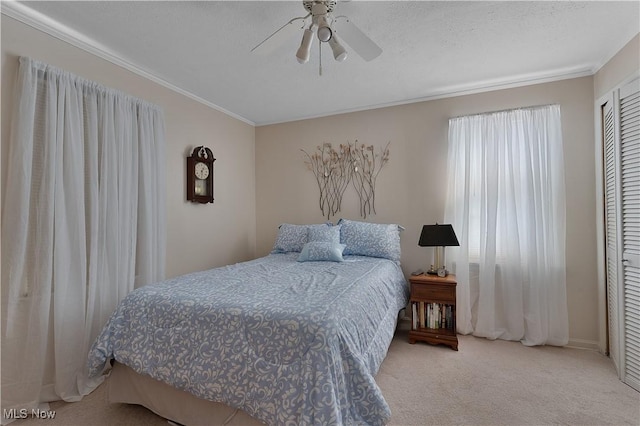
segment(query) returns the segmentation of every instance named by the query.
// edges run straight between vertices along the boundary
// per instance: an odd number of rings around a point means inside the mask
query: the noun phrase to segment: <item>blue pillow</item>
[[[308,242],[314,242],[318,241],[323,242],[328,242],[336,244],[340,244],[340,232],[341,226],[331,226],[313,225],[308,228]]]
[[[343,260],[342,254],[345,248],[345,244],[318,241],[305,244],[297,260],[300,262],[313,261],[325,261],[342,262]]]
[[[273,248],[272,253],[300,252],[307,241],[307,234],[308,232],[307,225],[296,225],[284,223],[280,225],[277,237]]]
[[[400,240],[400,230],[403,228],[396,224],[378,224],[340,219],[337,225],[341,225],[341,243],[346,245],[343,255],[360,255],[364,256],[384,258],[399,262],[401,257]]]
[[[285,223],[280,225],[274,246],[271,253],[277,253],[300,252],[305,244],[309,241],[308,236],[309,229],[320,229],[333,227],[331,221],[324,224],[310,225],[297,225]]]

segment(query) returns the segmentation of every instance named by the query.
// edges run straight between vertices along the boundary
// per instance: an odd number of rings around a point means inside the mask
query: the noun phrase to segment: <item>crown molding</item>
[[[0,12],[33,28],[107,61],[130,71],[144,78],[152,81],[162,86],[243,122],[255,126],[254,122],[210,102],[190,92],[176,86],[159,77],[152,72],[138,65],[98,42],[68,27],[53,19],[30,8],[24,4],[13,0],[2,0]]]
[[[467,84],[441,88],[423,96],[416,98],[347,109],[332,112],[325,114],[302,116],[288,120],[269,122],[262,122],[256,123],[256,127],[303,120],[326,117],[336,115],[370,110],[448,98],[482,93],[546,83],[594,75],[590,65],[576,68],[559,70],[552,72],[529,74],[506,79],[501,79],[489,80]]]

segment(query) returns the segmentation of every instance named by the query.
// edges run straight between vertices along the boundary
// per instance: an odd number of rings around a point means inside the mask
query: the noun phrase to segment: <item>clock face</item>
[[[446,275],[446,269],[443,267],[442,267],[437,270],[437,275],[440,277],[445,277]]]
[[[206,163],[201,162],[199,162],[195,164],[195,176],[199,179],[206,179],[209,175],[209,168]]]

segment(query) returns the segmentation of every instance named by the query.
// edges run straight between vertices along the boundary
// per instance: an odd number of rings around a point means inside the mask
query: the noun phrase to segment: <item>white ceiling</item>
[[[318,73],[318,45],[314,45],[309,63],[300,66],[294,57],[302,36],[297,34],[268,57],[249,52],[253,47],[292,18],[306,14],[301,1],[227,1],[217,2],[159,1],[62,1],[11,3],[2,1],[3,12],[29,23],[153,78],[255,125],[261,125],[500,88],[593,74],[640,31],[640,1],[604,2],[504,1],[495,2],[421,1],[339,1],[334,14],[347,16],[384,50],[382,55],[367,63],[352,51],[344,63],[335,62],[328,47],[323,46],[323,76]]]

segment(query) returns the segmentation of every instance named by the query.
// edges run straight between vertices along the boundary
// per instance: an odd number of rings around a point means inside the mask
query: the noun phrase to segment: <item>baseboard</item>
[[[591,350],[600,351],[598,342],[589,340],[579,339],[570,339],[566,347]]]
[[[600,352],[599,343],[596,341],[580,339],[570,339],[566,347],[573,348],[589,350]],[[407,316],[403,316],[399,318],[397,328],[399,330],[407,331],[411,329],[411,318]]]

